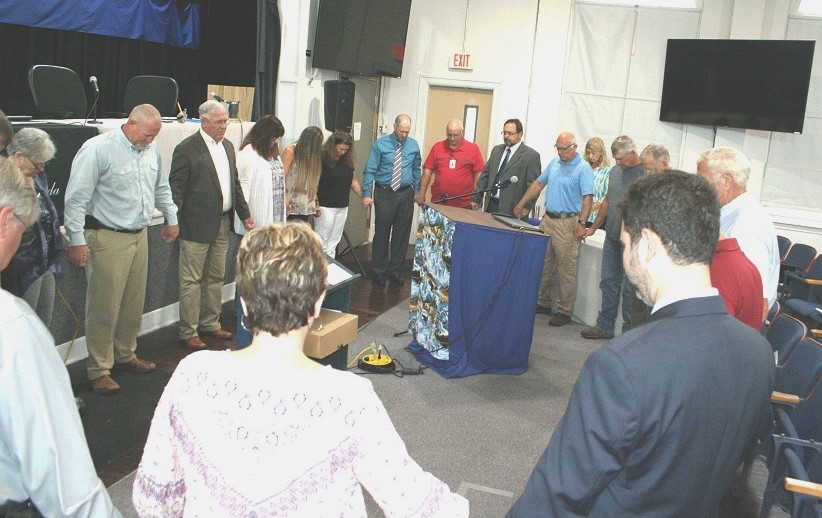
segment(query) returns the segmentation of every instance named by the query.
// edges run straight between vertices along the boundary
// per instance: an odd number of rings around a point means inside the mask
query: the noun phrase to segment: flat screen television
[[[659,121],[794,133],[802,133],[812,67],[815,41],[783,40],[724,40],[702,39],[668,39]]]
[[[315,68],[334,70],[346,73],[370,76],[400,77],[402,72],[411,0],[320,0],[318,10],[312,64]]]

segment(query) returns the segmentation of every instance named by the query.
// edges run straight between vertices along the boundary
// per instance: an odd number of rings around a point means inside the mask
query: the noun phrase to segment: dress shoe
[[[120,368],[131,372],[142,373],[147,373],[153,371],[156,367],[156,363],[140,359],[136,357],[128,362],[116,365]]]
[[[549,307],[541,306],[542,305],[537,305],[536,313],[539,314],[547,315],[551,315],[553,310]]]
[[[373,284],[379,287],[384,287],[386,284],[385,277],[382,275],[375,275],[373,276],[372,276],[371,280]]]
[[[567,324],[571,321],[571,317],[566,314],[558,312],[554,314],[549,321],[549,325],[554,326],[563,326]]]
[[[119,385],[107,374],[91,380],[91,383],[93,391],[98,394],[105,395],[113,394],[119,391]]]
[[[581,331],[581,336],[587,339],[609,339],[614,338],[614,333],[602,330],[595,326],[587,327]]]
[[[389,278],[392,283],[397,285],[400,287],[404,286],[405,281],[404,280],[398,273],[391,273],[390,275],[389,273]]]
[[[181,339],[182,345],[190,349],[194,350],[198,350],[205,349],[207,346],[200,338],[199,336],[194,336],[187,339]]]
[[[220,328],[212,331],[207,331],[206,334],[212,337],[223,340],[229,340],[233,338],[233,334],[230,332]]]

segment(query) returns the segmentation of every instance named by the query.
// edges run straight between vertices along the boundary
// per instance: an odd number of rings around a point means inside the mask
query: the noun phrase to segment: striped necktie
[[[398,143],[397,149],[396,149],[391,180],[391,189],[394,191],[398,191],[401,185],[402,171],[402,157],[401,152],[402,144]]]

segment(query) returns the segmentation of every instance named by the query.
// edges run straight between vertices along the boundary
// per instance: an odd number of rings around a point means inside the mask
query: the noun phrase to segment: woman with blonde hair
[[[591,214],[585,226],[590,228],[596,217],[599,209],[607,191],[609,176],[611,168],[610,162],[607,155],[604,143],[600,137],[593,137],[586,142],[584,159],[590,164],[594,172],[594,185],[593,202]]]
[[[321,213],[317,198],[317,192],[322,166],[322,154],[323,134],[321,128],[311,125],[303,130],[298,140],[285,148],[282,154],[282,160],[286,176],[286,186],[290,209],[288,219],[297,219],[305,221],[313,226],[313,218]]]
[[[320,213],[316,220],[315,229],[322,241],[325,252],[329,257],[335,257],[337,246],[342,236],[347,218],[349,203],[349,189],[361,197],[362,193],[360,183],[354,176],[353,149],[353,138],[350,133],[343,131],[335,131],[326,141],[323,146],[322,169],[318,190],[318,198],[321,209]]]
[[[304,342],[313,323],[319,318],[326,287],[327,265],[319,237],[302,222],[278,226],[272,225],[250,231],[240,245],[237,257],[237,286],[254,336],[250,347],[237,351],[198,351],[181,360],[158,403],[134,485],[133,496],[136,512],[143,517],[196,516],[307,516],[367,516],[362,491],[364,487],[388,516],[468,517],[468,502],[420,467],[409,455],[370,381],[354,374],[318,364],[303,354]]]

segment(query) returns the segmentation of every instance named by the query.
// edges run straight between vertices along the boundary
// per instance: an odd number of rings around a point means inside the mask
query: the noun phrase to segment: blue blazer
[[[769,428],[770,398],[775,376],[772,349],[762,335],[729,315],[720,296],[681,300],[660,309],[643,325],[612,340],[590,356],[583,367],[565,413],[527,483],[523,494],[508,513],[509,517],[582,516],[716,516],[721,499],[731,483],[734,472],[760,436]]]

